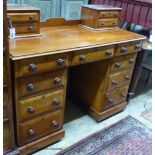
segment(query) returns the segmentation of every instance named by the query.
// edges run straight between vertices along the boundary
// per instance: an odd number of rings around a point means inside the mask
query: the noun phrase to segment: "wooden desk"
[[[81,101],[81,104],[85,107],[92,117],[98,121],[102,120],[124,109],[127,104],[126,99],[137,53],[137,52],[141,50],[141,44],[145,37],[117,28],[117,29],[101,31],[90,31],[77,25],[75,26],[53,27],[41,28],[41,32],[44,36],[10,40],[10,55],[12,62],[13,80],[14,86],[13,86],[16,123],[16,138],[21,154],[25,154],[34,151],[33,148],[39,149],[51,143],[56,141],[64,136],[63,124],[67,83],[69,83],[69,91],[71,96]],[[69,72],[69,79],[67,82]]]

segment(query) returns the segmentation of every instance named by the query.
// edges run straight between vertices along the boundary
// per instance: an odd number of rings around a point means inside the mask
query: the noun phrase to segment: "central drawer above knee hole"
[[[60,69],[68,66],[68,55],[66,54],[61,54],[57,55],[46,56],[35,58],[25,59],[21,61],[20,60],[15,63],[16,77],[20,77],[28,75],[32,75],[38,73],[44,72],[52,70]]]
[[[73,65],[81,64],[95,61],[104,59],[113,57],[114,50],[114,46],[110,46],[108,47],[101,47],[90,49],[82,50],[73,52],[71,63]]]
[[[51,90],[56,89],[60,87],[64,87],[65,83],[65,79],[67,75],[67,71],[64,69],[62,70],[51,72],[40,74],[29,77],[22,78],[18,80],[19,97],[22,98],[31,96],[35,94],[38,94],[46,92]]]

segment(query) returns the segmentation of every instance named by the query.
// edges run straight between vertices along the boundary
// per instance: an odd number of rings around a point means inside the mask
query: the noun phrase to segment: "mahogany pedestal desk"
[[[124,109],[127,105],[126,98],[134,66],[137,53],[141,48],[142,40],[147,39],[143,36],[117,28],[112,30],[94,31],[88,30],[78,25],[63,26],[68,22],[61,24],[61,26],[53,27],[42,27],[41,32],[42,36],[25,38],[18,38],[10,41],[10,56],[12,64],[14,107],[15,122],[16,138],[16,142],[22,155],[32,152],[60,139],[64,136],[63,124],[66,94],[69,91],[71,96],[75,99],[79,100],[83,106],[95,120],[100,121]],[[66,90],[67,82],[69,85],[69,90]],[[68,72],[70,73],[68,79]],[[47,24],[41,24],[45,26]]]

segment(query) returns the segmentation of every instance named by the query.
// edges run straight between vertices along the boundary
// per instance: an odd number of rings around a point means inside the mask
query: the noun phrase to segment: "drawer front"
[[[55,88],[63,87],[66,83],[65,79],[66,79],[67,74],[67,70],[60,70],[58,71],[52,72],[41,74],[36,75],[29,77],[19,79],[18,84],[18,89],[19,87],[18,93],[19,91],[19,96],[20,98],[30,96],[36,94],[38,94],[45,91],[48,91]]]
[[[8,111],[8,106],[9,98],[8,91],[8,87],[3,87],[3,119],[7,118],[9,116]]]
[[[9,13],[7,14],[10,19],[11,19],[12,23],[17,22],[32,22],[39,21],[39,18],[38,13]]]
[[[10,123],[11,122],[7,121],[3,123],[3,152],[5,152],[11,149],[11,136],[10,133],[11,135],[10,128]]]
[[[118,18],[119,16],[119,12],[117,11],[100,11],[99,14],[99,18]]]
[[[67,66],[68,66],[68,55],[66,54],[60,54],[58,55],[46,56],[42,57],[27,59],[25,59],[21,61],[20,60],[15,63],[15,71],[16,77],[19,77],[27,75],[32,75],[38,73],[52,70],[57,69],[63,68]]]
[[[73,53],[72,61],[72,65],[81,64],[91,62],[98,60],[101,60],[107,58],[111,58],[113,55],[114,50],[114,46],[110,46],[112,47],[105,47],[92,49],[79,51],[78,53],[78,51]]]
[[[19,125],[20,144],[21,145],[29,142],[30,141],[34,140],[41,137],[58,130],[62,128],[63,120],[63,112],[61,111],[56,111],[56,112],[48,114],[44,116],[28,121]]]
[[[120,71],[121,69],[130,68],[128,67],[133,67],[135,63],[136,57],[137,54],[129,54],[131,55],[126,55],[119,57],[113,59],[110,66],[110,72]]]
[[[98,25],[98,27],[102,28],[103,27],[116,27],[118,24],[118,19],[106,19],[104,20],[99,20]]]
[[[129,53],[136,52],[140,51],[141,49],[142,42],[140,41],[135,41],[137,42],[133,42],[123,43],[116,46],[115,56],[117,56]]]
[[[116,89],[115,89],[112,91],[105,93],[104,96],[103,106],[102,110],[107,110],[107,109],[119,104],[125,101],[126,99],[126,98],[128,91],[129,86],[127,85]]]
[[[19,106],[20,120],[26,119],[27,118],[31,118],[32,116],[36,116],[36,115],[41,113],[50,111],[57,110],[64,107],[64,92],[63,90],[60,90],[52,92],[46,94],[30,98],[25,100],[19,101]]]
[[[17,23],[19,24],[13,24],[14,28],[15,26],[16,32],[17,34],[24,33],[37,33],[38,32],[38,28],[37,23],[23,23],[25,24],[21,23],[23,24]]]
[[[131,68],[132,69],[125,70],[121,72],[117,72],[109,75],[108,78],[106,90],[108,91],[121,86],[127,84],[129,84],[132,76],[132,73],[133,69]]]

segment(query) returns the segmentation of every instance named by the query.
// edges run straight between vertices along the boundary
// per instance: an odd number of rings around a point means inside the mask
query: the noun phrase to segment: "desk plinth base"
[[[37,140],[27,144],[19,148],[18,148],[20,153],[18,154],[22,155],[26,155],[30,153],[35,152],[40,149],[46,147],[46,146],[55,142],[59,140],[64,137],[65,132],[64,132],[63,128],[62,130],[60,130],[56,132],[43,137]]]
[[[113,107],[102,112],[99,112],[92,108],[89,109],[89,112],[92,117],[98,122],[101,121],[106,118],[110,117],[110,116],[115,114],[125,109],[125,108],[127,104],[127,102],[124,102],[120,104]]]

